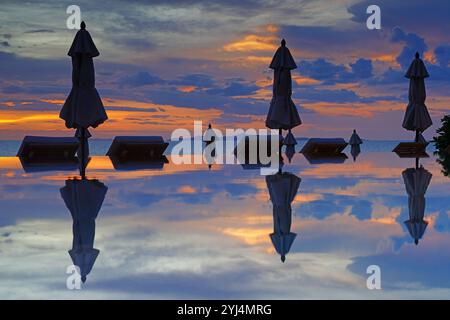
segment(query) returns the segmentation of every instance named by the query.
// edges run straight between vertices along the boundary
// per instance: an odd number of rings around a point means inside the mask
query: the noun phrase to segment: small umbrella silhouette
[[[95,230],[95,220],[102,206],[108,188],[98,180],[79,179],[70,179],[65,181],[65,187],[61,188],[60,192],[63,199],[72,216],[73,222],[73,240],[72,249],[68,251],[74,265],[78,266],[80,270],[82,282],[85,282],[87,276],[90,272],[100,251],[94,248]]]
[[[419,135],[432,125],[432,121],[425,104],[426,96],[425,82],[424,79],[430,76],[429,75],[423,61],[419,58],[419,54],[417,51],[415,57],[405,75],[406,78],[410,79],[409,92],[409,102],[404,117],[403,126],[406,130],[415,131],[416,133],[415,142],[419,142]]]
[[[359,136],[356,132],[356,130],[353,130],[352,136],[350,138],[349,143],[351,146],[355,145],[359,145],[363,143],[362,139]]]
[[[361,151],[360,145],[364,142],[362,140],[356,132],[356,130],[353,130],[353,132],[349,140],[349,144],[351,147],[351,154],[354,161],[355,162],[357,158]]]
[[[430,183],[433,175],[422,166],[419,167],[417,162],[416,167],[407,169],[402,172],[404,183],[408,196],[409,220],[404,222],[410,234],[414,238],[416,246],[422,237],[429,222],[424,221],[425,205],[425,194]]]
[[[289,251],[296,236],[296,234],[291,232],[292,212],[291,204],[297,194],[301,179],[295,175],[290,173],[282,173],[281,170],[279,172],[273,175],[266,176],[266,182],[269,192],[271,201],[273,206],[274,232],[270,236],[272,242],[278,254],[280,254],[282,262],[284,262],[286,255]]]
[[[266,127],[273,129],[279,129],[281,136],[282,134],[282,129],[290,131],[282,143],[288,145],[295,145],[296,141],[290,130],[302,123],[295,105],[291,98],[292,94],[292,86],[291,71],[297,67],[289,50],[286,46],[286,41],[283,39],[272,60],[270,68],[274,70],[273,93],[273,97],[271,101],[270,106],[266,120]]]
[[[86,24],[82,21],[80,30],[77,33],[69,50],[68,54],[72,60],[72,89],[61,110],[60,116],[65,122],[66,127],[76,129],[76,136],[80,141],[80,147],[78,151],[78,156],[81,160],[81,167],[83,168],[89,152],[87,144],[87,139],[91,136],[87,129],[90,127],[96,127],[104,122],[108,118],[100,97],[95,87],[95,74],[93,58],[100,55],[89,33],[86,29]]]
[[[215,163],[216,151],[215,146],[215,142],[216,136],[214,135],[214,131],[211,124],[209,124],[207,129],[204,134],[204,136],[208,136],[211,137],[210,140],[203,140],[203,142],[205,142],[206,147],[210,146],[207,150],[211,150],[210,154],[206,154],[206,159],[205,159],[209,169],[211,169],[212,165]]]

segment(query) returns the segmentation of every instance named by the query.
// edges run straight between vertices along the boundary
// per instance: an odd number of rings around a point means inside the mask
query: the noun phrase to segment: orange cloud
[[[190,93],[196,91],[197,87],[193,86],[180,86],[182,87],[177,87],[177,90],[184,93]]]
[[[316,112],[330,116],[353,116],[357,117],[368,118],[373,117],[375,113],[383,112],[387,112],[397,110],[404,110],[405,106],[404,103],[401,103],[389,101],[377,101],[372,103],[331,103],[327,102],[307,103],[302,103],[302,106],[307,109],[313,110]]]
[[[292,77],[293,81],[299,85],[316,85],[321,83],[321,81],[311,78],[306,77],[299,75],[293,75]]]
[[[228,44],[223,47],[224,50],[228,52],[239,52],[260,51],[273,51],[277,49],[275,42],[278,39],[274,36],[267,36],[251,35],[247,35],[242,39]]]
[[[110,119],[93,131],[96,137],[107,137],[119,134],[134,134],[138,131],[149,134],[153,133],[166,134],[177,128],[187,128],[191,131],[194,120],[201,120],[205,123],[214,123],[222,116],[223,111],[216,109],[199,109],[187,107],[179,107],[171,105],[162,105],[149,102],[143,102],[128,100],[119,100],[104,98],[103,101]],[[29,131],[34,134],[47,134],[66,135],[73,134],[70,130],[65,128],[64,123],[59,117],[59,110],[20,110],[10,109],[8,110],[0,110],[0,132],[18,136],[22,136],[24,131]],[[62,100],[45,100],[45,102],[61,105]],[[130,110],[123,110],[124,107]]]
[[[222,233],[236,238],[245,243],[249,245],[253,245],[264,244],[270,242],[269,237],[270,233],[274,231],[269,228],[235,228],[232,227],[228,228],[222,229]]]
[[[42,99],[39,101],[55,105],[63,105],[65,102],[65,100],[55,99]]]
[[[0,124],[21,124],[31,122],[47,121],[59,119],[59,115],[49,113],[39,114],[28,114],[25,112],[4,112],[0,111]]]
[[[184,186],[179,187],[177,191],[178,193],[189,194],[194,194],[198,192],[197,189],[192,186],[188,185],[184,185]]]
[[[266,31],[271,33],[275,33],[279,31],[279,27],[273,24],[268,24],[266,28]]]
[[[256,63],[266,64],[269,65],[272,59],[272,57],[254,56],[249,56],[245,57],[245,60],[249,62]]]
[[[383,62],[391,63],[393,64],[397,64],[396,59],[396,55],[394,54],[387,54],[383,55],[376,56],[372,59],[377,60]]]
[[[14,107],[16,104],[13,102],[11,101],[8,101],[0,103],[0,105],[3,105],[7,107]]]

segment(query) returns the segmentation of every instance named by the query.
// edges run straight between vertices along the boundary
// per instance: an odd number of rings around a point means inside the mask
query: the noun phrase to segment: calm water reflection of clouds
[[[89,179],[100,179],[109,189],[96,221],[95,248],[101,251],[81,291],[66,290],[66,267],[72,263],[68,251],[72,245],[72,218],[59,193],[68,177],[75,176],[76,172],[47,172],[25,173],[16,158],[0,157],[0,274],[2,281],[0,297],[5,298],[322,298],[444,298],[450,295],[449,207],[450,199],[449,178],[443,176],[434,158],[422,159],[421,163],[433,176],[426,194],[425,220],[430,223],[417,247],[403,223],[409,219],[408,199],[401,172],[415,165],[414,159],[400,159],[393,153],[363,151],[356,161],[349,159],[342,164],[311,165],[298,153],[292,163],[285,166],[284,171],[293,173],[302,179],[297,195],[293,202],[292,232],[298,234],[283,265],[268,235],[273,232],[272,204],[264,177],[259,175],[259,170],[244,170],[238,165],[213,166],[210,172],[206,166],[176,166],[169,163],[161,170],[115,171],[107,157],[94,157],[87,169]],[[383,291],[366,290],[366,269],[371,263],[381,266]]]

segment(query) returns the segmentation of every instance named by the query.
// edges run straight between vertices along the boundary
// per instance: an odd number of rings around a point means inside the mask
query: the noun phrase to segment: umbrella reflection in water
[[[427,227],[428,222],[424,220],[425,208],[425,194],[430,183],[431,182],[432,174],[419,164],[418,159],[416,159],[416,166],[413,168],[409,168],[403,171],[402,174],[405,186],[408,196],[408,201],[409,219],[404,222],[408,230],[416,245],[423,236]]]
[[[69,253],[74,265],[80,269],[80,274],[82,282],[84,283],[93,266],[100,251],[94,248],[95,230],[96,226],[95,221],[101,208],[108,189],[103,183],[95,179],[91,180],[82,175],[80,179],[76,178],[66,180],[64,187],[59,190],[66,206],[70,212],[73,220],[73,241],[72,248]]]
[[[297,194],[301,179],[294,174],[286,172],[284,173],[280,171],[273,175],[266,176],[266,182],[269,192],[273,208],[274,232],[270,236],[272,242],[277,252],[281,257],[281,261],[285,262],[286,255],[289,251],[296,237],[295,233],[291,232],[292,214],[291,204]]]

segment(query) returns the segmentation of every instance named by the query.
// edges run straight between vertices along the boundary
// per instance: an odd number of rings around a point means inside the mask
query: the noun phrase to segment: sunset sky
[[[26,4],[16,1],[2,0],[0,8],[0,139],[21,139],[25,134],[46,135],[73,135],[58,116],[62,105],[71,88],[71,62],[67,53],[76,31],[66,29],[67,5],[77,4],[101,55],[95,59],[98,89],[110,119],[92,133],[97,139],[126,134],[160,134],[168,138],[172,130],[182,127],[193,130],[193,120],[200,120],[217,128],[263,128],[270,101],[272,73],[268,66],[281,38],[285,38],[298,67],[293,73],[293,96],[304,124],[294,130],[297,137],[349,137],[353,128],[357,129],[363,139],[412,139],[414,134],[401,128],[408,92],[408,80],[403,76],[416,51],[422,54],[431,77],[427,81],[427,104],[435,125],[425,133],[425,138],[432,138],[441,117],[450,110],[450,34],[450,2],[446,0],[376,1],[381,9],[381,30],[368,30],[366,26],[366,9],[373,1],[344,0],[332,1],[319,0],[315,1],[227,0],[220,1],[198,0],[110,1],[106,4],[92,1],[30,1]]]

